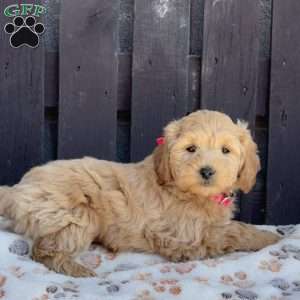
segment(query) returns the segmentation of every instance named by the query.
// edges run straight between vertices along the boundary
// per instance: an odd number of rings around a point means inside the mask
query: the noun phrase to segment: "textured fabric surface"
[[[267,299],[272,300],[300,300],[300,226],[288,226],[276,228],[285,235],[284,239],[279,243],[255,253],[237,253],[213,259],[176,264],[168,262],[159,256],[129,253],[114,255],[97,246],[93,246],[78,258],[79,262],[97,271],[98,277],[87,279],[78,279],[56,274],[46,269],[43,265],[33,262],[30,257],[31,242],[22,237],[8,231],[3,220],[0,220],[0,299],[15,300],[77,299],[90,300],[112,299],[149,300],[185,299],[218,300],[226,299],[243,300]],[[265,227],[270,230],[277,230],[272,227]]]

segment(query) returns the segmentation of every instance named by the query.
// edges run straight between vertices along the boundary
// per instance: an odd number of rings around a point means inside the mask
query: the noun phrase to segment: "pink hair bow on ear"
[[[156,139],[156,142],[158,146],[161,145],[165,144],[165,138],[164,137],[160,137]]]

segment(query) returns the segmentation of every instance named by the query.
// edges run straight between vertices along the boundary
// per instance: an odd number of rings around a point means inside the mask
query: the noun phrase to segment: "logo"
[[[11,47],[16,48],[23,46],[27,46],[31,48],[36,48],[39,44],[40,35],[44,34],[45,26],[41,22],[37,22],[37,18],[41,17],[42,15],[46,13],[46,8],[40,5],[28,4],[16,4],[5,7],[4,14],[6,17],[13,18],[11,22],[6,24],[4,28],[5,32],[10,35],[10,43]]]

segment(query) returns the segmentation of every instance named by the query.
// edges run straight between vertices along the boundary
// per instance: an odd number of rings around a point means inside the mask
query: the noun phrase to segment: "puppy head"
[[[236,124],[226,115],[218,112],[202,110],[194,113],[177,121],[172,122],[164,129],[165,143],[157,147],[154,153],[154,164],[158,179],[159,184],[172,184],[184,192],[189,192],[204,197],[209,197],[223,193],[227,194],[236,189],[240,189],[247,193],[249,192],[255,183],[256,175],[260,168],[260,163],[257,154],[257,148],[245,123],[239,122]]]

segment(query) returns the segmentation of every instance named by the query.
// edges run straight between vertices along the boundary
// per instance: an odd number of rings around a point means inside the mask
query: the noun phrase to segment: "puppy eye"
[[[230,152],[230,150],[228,148],[224,147],[222,149],[223,154],[229,154]]]
[[[188,152],[192,153],[196,152],[197,148],[195,145],[193,145],[186,148],[186,149]]]

